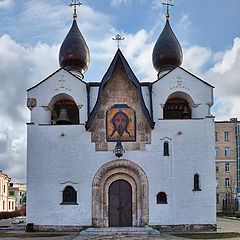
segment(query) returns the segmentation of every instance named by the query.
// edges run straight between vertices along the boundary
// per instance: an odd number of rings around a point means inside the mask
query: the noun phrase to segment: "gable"
[[[151,130],[154,125],[147,108],[146,107],[142,95],[140,83],[132,72],[126,61],[119,50],[118,50],[113,61],[103,79],[100,86],[98,96],[97,102],[90,115],[87,123],[86,124],[86,129],[90,131],[92,135],[92,142],[95,142],[96,150],[101,151],[105,151],[110,149],[114,150],[115,142],[119,140],[129,142],[128,147],[132,150],[140,150],[141,147],[144,148],[146,143],[151,143]],[[120,129],[116,121],[123,121],[124,123]]]
[[[209,84],[201,79],[195,76],[181,67],[179,67],[170,71],[164,75],[158,80],[153,83],[153,92],[157,94],[155,95],[161,104],[164,104],[170,96],[179,93],[184,94],[193,100],[193,104],[197,104],[201,103],[207,104],[211,106],[213,103],[213,89],[214,87]]]
[[[100,106],[102,102],[102,93],[106,86],[108,82],[112,79],[113,75],[117,70],[119,65],[120,66],[121,64],[122,72],[127,78],[129,82],[130,82],[135,86],[136,90],[136,96],[141,104],[141,108],[151,128],[155,127],[153,121],[145,104],[142,94],[141,86],[138,80],[131,69],[123,55],[120,50],[121,49],[118,49],[113,60],[104,76],[102,80],[99,88],[98,97],[95,105],[92,111],[86,124],[86,129],[88,130],[91,126],[93,120],[99,110]]]

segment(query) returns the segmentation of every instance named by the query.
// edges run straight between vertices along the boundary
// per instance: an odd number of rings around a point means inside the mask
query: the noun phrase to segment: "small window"
[[[232,201],[231,200],[231,195],[232,194],[229,193],[225,194],[225,200],[228,202]]]
[[[14,191],[9,191],[9,196],[14,196]]]
[[[4,189],[3,191],[5,194],[6,190],[6,186],[4,184]]]
[[[230,178],[225,178],[225,187],[230,187]]]
[[[169,142],[165,141],[164,144],[163,149],[164,147],[164,154],[162,155],[167,156],[169,156]]]
[[[14,211],[14,202],[12,202],[12,208]]]
[[[201,191],[200,186],[200,178],[199,174],[195,173],[197,174],[194,174],[194,186],[193,191]]]
[[[69,205],[73,204],[77,204],[77,193],[75,189],[71,186],[67,186],[67,188],[66,186],[63,192],[63,199],[62,204],[69,204]]]
[[[216,168],[216,172],[219,172],[219,162],[216,162],[215,166]]]
[[[219,194],[217,192],[216,197],[216,204],[219,204],[220,200],[219,199]]]
[[[215,132],[215,141],[218,141],[218,132]]]
[[[229,141],[229,132],[224,132],[224,139],[225,141]]]
[[[229,147],[225,147],[224,152],[224,156],[230,156],[230,148]]]
[[[230,163],[227,163],[226,161],[225,166],[225,172],[230,172]]]
[[[5,201],[3,201],[3,210],[5,210]]]
[[[159,192],[157,195],[157,204],[167,204],[167,196],[165,192]]]
[[[216,182],[216,187],[218,188],[220,185],[220,181],[217,177]]]
[[[219,147],[215,147],[215,155],[217,158],[220,154],[220,150]]]

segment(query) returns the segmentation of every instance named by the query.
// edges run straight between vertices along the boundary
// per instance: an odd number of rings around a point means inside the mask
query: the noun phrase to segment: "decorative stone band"
[[[86,229],[90,227],[91,226],[69,226],[53,225],[34,225],[33,228],[34,231],[41,232],[78,232]]]
[[[215,224],[183,224],[179,225],[155,225],[149,226],[160,231],[161,232],[191,232],[210,231],[216,231],[217,229],[217,225]],[[33,229],[34,231],[49,232],[49,231],[54,232],[77,232],[88,229],[88,228],[92,226],[70,226],[52,225],[34,225]]]
[[[151,225],[150,227],[154,228],[160,231],[161,232],[192,232],[209,231],[216,231],[217,229],[217,224],[181,224],[179,225]]]

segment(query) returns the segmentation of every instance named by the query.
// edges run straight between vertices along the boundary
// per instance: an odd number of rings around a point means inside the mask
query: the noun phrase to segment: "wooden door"
[[[123,180],[117,180],[110,185],[108,195],[109,193],[109,227],[127,227],[132,226],[132,190],[131,186],[127,181]]]

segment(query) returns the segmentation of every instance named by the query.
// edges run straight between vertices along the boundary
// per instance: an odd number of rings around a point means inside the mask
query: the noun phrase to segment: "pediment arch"
[[[120,179],[125,180],[132,186],[133,192],[133,213],[132,217],[133,221],[133,226],[147,226],[149,222],[149,188],[147,176],[143,169],[140,166],[133,162],[125,159],[119,160],[114,160],[103,165],[96,173],[92,183],[92,222],[93,226],[98,227],[109,227],[108,212],[108,189],[112,182]]]

